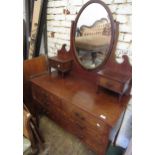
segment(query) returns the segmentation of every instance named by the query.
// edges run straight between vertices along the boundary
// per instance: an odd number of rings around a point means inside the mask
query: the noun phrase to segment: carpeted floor
[[[43,115],[40,119],[40,131],[45,141],[44,145],[44,149],[41,149],[41,147],[38,148],[40,148],[38,153],[35,155],[97,155],[96,153],[92,151],[84,144],[78,139],[74,136],[70,134],[57,125],[52,121],[46,117],[44,116]],[[120,149],[114,148],[113,147],[108,150],[107,155],[121,155],[122,153],[122,151]],[[32,155],[31,150],[29,150],[23,155]]]
[[[75,137],[64,130],[57,125],[52,121],[50,120],[46,117],[41,117],[40,122],[40,132],[42,133],[45,140],[45,147],[46,149],[40,152],[38,155],[96,155],[96,154],[87,148],[84,144],[80,142],[80,140]]]

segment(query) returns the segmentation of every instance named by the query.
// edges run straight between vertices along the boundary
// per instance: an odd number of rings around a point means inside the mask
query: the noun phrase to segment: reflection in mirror
[[[87,69],[93,69],[97,67],[103,63],[106,59],[109,50],[111,37],[111,25],[108,13],[104,7],[101,4],[97,3],[93,3],[89,5],[88,5],[82,12],[78,19],[76,27],[75,40],[76,55],[78,60],[83,67]]]

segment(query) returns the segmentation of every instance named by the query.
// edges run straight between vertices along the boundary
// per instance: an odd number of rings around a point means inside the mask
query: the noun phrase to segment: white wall
[[[99,4],[94,3],[92,4],[85,8],[85,9],[81,14],[79,18],[77,23],[77,27],[79,27],[79,29],[82,25],[86,25],[89,26],[93,25],[95,21],[100,20],[102,19],[100,18],[106,18],[106,20],[108,15],[106,10]],[[97,14],[94,15],[94,14],[97,10]]]

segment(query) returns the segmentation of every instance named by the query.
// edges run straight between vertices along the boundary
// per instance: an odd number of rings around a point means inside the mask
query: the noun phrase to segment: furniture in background
[[[27,151],[31,149],[29,148],[35,149],[35,145],[31,130],[30,129],[30,125],[29,127],[30,123],[30,118],[31,114],[30,116],[29,113],[25,110],[23,110],[23,153],[27,152]]]
[[[23,139],[25,143],[26,141],[27,145],[24,146],[28,147],[31,146],[33,154],[34,153],[36,153],[38,151],[37,148],[38,150],[37,146],[39,143],[40,147],[43,147],[43,139],[38,129],[35,117],[33,117],[31,113],[29,111],[25,105],[24,104],[23,115],[23,134],[24,138]],[[24,148],[24,151],[26,151],[26,148]]]
[[[42,55],[42,56],[37,57],[32,60],[31,59],[29,60],[25,60],[23,63],[23,100],[25,104],[33,115],[36,116],[38,116],[34,113],[36,112],[33,105],[31,91],[30,81],[29,81],[30,79],[40,75],[45,74],[48,72],[48,65],[46,59],[47,59],[46,56]]]
[[[102,18],[96,21],[90,26],[83,25],[78,28],[77,26],[77,31],[79,28],[79,33],[80,35],[77,34],[75,38],[75,42],[76,48],[78,52],[79,58],[80,56],[81,61],[87,61],[84,59],[87,59],[86,54],[83,54],[83,55],[79,52],[84,52],[91,55],[92,59],[92,63],[94,63],[96,62],[96,58],[105,57],[105,59],[108,52],[109,44],[111,38],[110,33],[111,33],[110,28],[110,22],[109,24],[106,18]]]
[[[61,50],[58,53],[57,59],[60,53],[65,57],[72,59],[72,64],[70,72],[64,79],[58,73],[53,71],[50,75],[47,68],[51,67],[51,59],[43,61],[41,65],[39,63],[36,67],[38,71],[39,67],[46,66],[41,72],[41,74],[37,74],[32,78],[28,80],[30,81],[29,85],[31,89],[33,103],[36,113],[44,113],[51,119],[67,131],[73,134],[77,137],[89,147],[100,155],[104,155],[106,151],[109,141],[109,134],[111,130],[115,125],[117,121],[121,115],[124,111],[131,97],[129,93],[125,93],[119,102],[116,94],[110,91],[104,91],[103,87],[101,87],[100,93],[96,93],[98,85],[99,72],[105,69],[109,69],[114,72],[118,70],[123,72],[124,75],[128,74],[131,75],[131,70],[125,67],[124,68],[124,64],[129,64],[126,58],[121,66],[116,63],[112,63],[115,61],[115,52],[118,35],[118,23],[114,22],[112,15],[108,7],[104,2],[97,0],[91,0],[84,5],[79,12],[76,18],[72,23],[71,32],[70,46],[70,50],[66,52],[65,45],[63,45]],[[107,52],[106,57],[101,57],[101,59],[97,59],[97,62],[92,64],[92,61],[87,60],[83,61],[80,59],[82,55],[81,55],[76,47],[75,37],[76,37],[77,26],[79,25],[80,21],[85,21],[80,25],[88,25],[87,20],[82,20],[80,20],[86,10],[90,10],[84,15],[88,15],[86,19],[88,19],[90,15],[93,11],[95,14],[97,9],[99,13],[99,19],[106,18],[108,22],[110,30],[110,39],[108,43],[108,48]],[[85,50],[82,54],[88,54]],[[59,70],[59,64],[55,65]],[[35,66],[29,66],[33,68]],[[113,76],[117,76],[114,73]],[[131,86],[130,82],[129,89]],[[60,63],[60,61],[55,62]],[[47,64],[50,64],[48,67]],[[126,68],[127,70],[123,69]]]

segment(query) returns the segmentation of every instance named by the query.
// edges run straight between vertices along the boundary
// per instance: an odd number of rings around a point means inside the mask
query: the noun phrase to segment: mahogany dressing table
[[[66,74],[63,78],[58,72],[46,73],[36,77],[30,80],[31,84],[33,102],[38,113],[42,112],[45,114],[63,128],[77,137],[93,150],[99,155],[104,155],[106,151],[108,145],[109,139],[109,134],[111,130],[114,126],[122,113],[125,109],[131,97],[128,92],[130,92],[131,84],[131,67],[126,58],[124,59],[124,63],[118,65],[115,60],[115,48],[117,43],[118,33],[118,23],[114,22],[112,15],[109,9],[105,3],[101,1],[97,0],[93,0],[86,3],[81,9],[78,14],[76,18],[72,23],[71,32],[70,46],[70,50],[66,52],[65,45],[58,52],[57,60],[63,60],[64,56],[68,60],[72,60],[72,66],[69,66],[69,74]],[[93,27],[93,23],[97,21],[92,21],[91,23],[87,23],[86,19],[83,12],[88,11],[94,7],[95,9],[90,12],[96,13],[96,9],[101,11],[101,13],[96,20],[104,21],[99,26],[103,28],[103,35],[110,37],[108,44],[106,43],[106,48],[100,50],[93,61],[91,57],[90,52],[84,51],[76,48],[76,38],[80,35],[76,32],[81,31],[84,24],[88,29]],[[110,71],[114,73],[118,71],[120,73],[128,76],[130,79],[128,88],[119,101],[117,94],[104,88],[104,85],[99,85],[98,82],[100,78],[98,73],[110,68]],[[102,34],[94,33],[95,37]],[[61,61],[57,61],[57,66],[58,66]],[[85,23],[80,24],[82,20]],[[99,93],[96,92],[100,89]],[[48,62],[50,63],[50,58]],[[57,68],[59,71],[59,67]],[[104,39],[103,42],[104,45]]]
[[[37,77],[31,80],[32,86],[32,94],[35,106],[38,112],[42,112],[46,114],[50,118],[63,128],[76,136],[85,143],[93,150],[95,151],[100,155],[104,154],[109,141],[109,134],[112,128],[115,124],[119,118],[121,114],[125,108],[131,96],[123,96],[121,102],[118,101],[117,96],[107,92],[103,92],[98,94],[96,92],[96,85],[85,80],[81,78],[77,78],[76,76],[70,74],[67,78],[63,78],[56,73],[51,75],[47,74]]]

